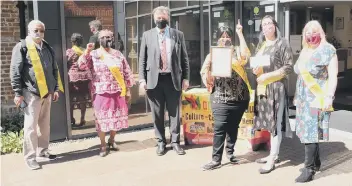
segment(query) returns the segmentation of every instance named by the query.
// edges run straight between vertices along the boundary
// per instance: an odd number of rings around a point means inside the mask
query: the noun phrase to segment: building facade
[[[80,116],[79,108],[70,102],[70,93],[68,83],[68,72],[65,51],[71,47],[70,38],[73,33],[81,33],[84,38],[84,46],[88,43],[88,39],[92,34],[89,29],[88,23],[96,19],[101,20],[104,29],[111,29],[115,35],[120,34],[125,46],[124,54],[128,61],[137,81],[138,73],[139,48],[143,32],[155,27],[151,12],[155,7],[166,6],[170,8],[170,26],[180,30],[184,33],[190,64],[190,81],[191,87],[201,87],[200,68],[211,46],[216,45],[216,32],[219,26],[227,25],[234,30],[237,20],[240,19],[247,44],[253,52],[258,41],[261,18],[265,15],[272,15],[278,22],[281,35],[289,40],[294,51],[296,59],[301,49],[301,35],[304,24],[311,19],[319,19],[330,40],[334,37],[337,41],[336,48],[340,47],[338,54],[342,73],[349,72],[352,68],[351,46],[352,34],[352,17],[351,12],[352,6],[350,2],[310,2],[284,0],[275,1],[192,1],[64,1],[60,2],[50,1],[7,1],[1,2],[1,66],[1,104],[2,110],[13,111],[13,95],[9,77],[9,71],[12,47],[21,39],[26,36],[26,24],[33,19],[38,19],[44,22],[46,26],[45,38],[54,48],[56,57],[65,86],[65,93],[61,95],[59,102],[53,104],[52,111],[52,140],[71,138],[87,134],[95,133],[93,113],[89,105],[85,119],[87,123],[84,127],[78,128],[71,127],[70,107],[75,107],[74,116],[78,121]],[[138,84],[132,88],[132,99],[130,109],[130,126],[137,127],[152,122],[149,106],[146,101],[146,96],[138,91]],[[296,76],[290,76],[289,96],[293,96],[295,89]],[[233,43],[238,44],[238,39],[235,35]]]

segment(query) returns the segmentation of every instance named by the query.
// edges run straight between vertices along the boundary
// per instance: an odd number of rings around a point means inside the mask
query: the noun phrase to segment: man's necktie
[[[167,67],[167,58],[166,43],[166,39],[164,35],[161,43],[162,47],[161,48],[161,63],[160,68],[162,71],[166,71]],[[163,33],[165,32],[161,33],[163,35],[166,33]]]

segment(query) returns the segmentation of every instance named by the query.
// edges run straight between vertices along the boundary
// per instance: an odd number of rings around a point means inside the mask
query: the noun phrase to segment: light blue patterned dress
[[[304,62],[299,60],[309,60],[306,62],[306,70],[311,74],[321,87],[327,82],[328,78],[328,66],[331,60],[336,53],[336,49],[330,44],[326,43],[319,46],[309,59],[304,59],[300,56],[294,67],[295,71],[298,75],[296,86],[296,92],[295,96],[296,104],[296,134],[300,139],[301,143],[317,143],[321,140],[324,141],[328,141],[329,137],[329,124],[330,116],[331,112],[326,112],[321,110],[317,108],[310,107],[310,104],[315,98],[314,94],[311,92],[305,84],[301,76],[297,64]]]

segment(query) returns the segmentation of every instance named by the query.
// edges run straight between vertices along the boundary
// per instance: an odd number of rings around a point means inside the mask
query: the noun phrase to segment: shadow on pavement
[[[328,176],[333,174],[350,173],[352,172],[352,166],[344,166],[343,164],[347,162],[347,161],[352,162],[352,151],[347,148],[343,142],[324,142],[319,144],[320,150],[320,156],[322,164],[320,171],[314,178],[317,179]],[[276,167],[275,171],[280,171],[280,168],[291,166],[297,166],[304,163],[304,144],[301,143],[297,136],[292,137],[294,138],[283,138],[283,140],[280,149],[280,158],[281,162]],[[269,154],[269,150],[263,150],[263,147],[260,151],[250,152],[244,155],[238,156],[239,164],[252,163],[257,159],[265,157]],[[297,172],[298,173],[292,173],[298,175],[301,173]]]

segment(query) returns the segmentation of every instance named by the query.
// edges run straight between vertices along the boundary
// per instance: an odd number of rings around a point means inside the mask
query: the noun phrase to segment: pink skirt
[[[96,129],[99,133],[100,132],[118,131],[124,128],[128,128],[128,107],[125,98],[120,96],[120,93],[110,94],[106,93],[104,94],[95,94],[94,96],[93,105],[95,113],[95,121]]]

